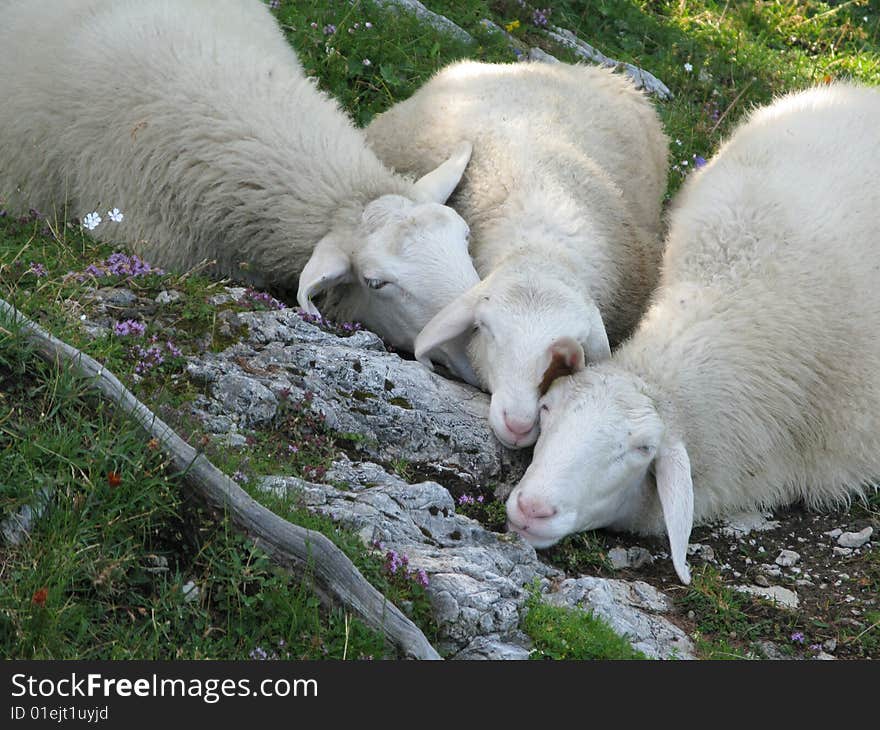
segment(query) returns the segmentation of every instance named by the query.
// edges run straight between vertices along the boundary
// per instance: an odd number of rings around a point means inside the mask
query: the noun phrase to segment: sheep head
[[[408,195],[384,195],[367,204],[355,228],[341,226],[327,234],[316,246],[299,279],[298,303],[309,314],[319,314],[312,299],[324,291],[334,311],[348,313],[396,347],[412,352],[416,335],[441,308],[479,281],[468,252],[469,228],[463,219],[444,203],[458,183],[470,157],[471,145],[464,142],[449,160],[414,183]],[[451,343],[437,356],[439,361],[470,382],[474,380],[462,344]]]
[[[681,440],[669,430],[637,378],[622,371],[604,366],[557,380],[541,400],[541,431],[529,469],[507,499],[508,529],[518,533],[538,549],[551,546],[570,533],[604,527],[623,528],[644,524],[645,516],[659,506],[668,536],[673,564],[683,584],[691,580],[685,556],[693,520],[693,491],[688,454]]]
[[[435,351],[447,343],[470,333],[469,352],[472,365],[483,386],[492,393],[489,418],[494,432],[502,443],[511,448],[531,446],[539,436],[538,400],[557,377],[579,371],[588,362],[600,361],[610,356],[609,344],[598,308],[579,293],[538,272],[533,276],[524,276],[521,270],[510,271],[502,267],[447,306],[432,319],[416,339],[415,357],[427,364]]]

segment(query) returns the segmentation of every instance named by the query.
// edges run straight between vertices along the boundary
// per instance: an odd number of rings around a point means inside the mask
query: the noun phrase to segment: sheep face
[[[540,402],[541,430],[531,466],[507,500],[508,527],[537,548],[549,547],[570,533],[604,527],[623,528],[644,523],[644,513],[657,507],[658,498],[669,538],[674,565],[683,583],[690,581],[685,559],[693,515],[693,495],[688,457],[682,443],[672,437],[636,377],[602,367],[557,380]]]
[[[325,290],[334,311],[348,313],[397,348],[412,351],[417,334],[442,307],[479,282],[479,277],[468,254],[469,227],[459,215],[443,204],[459,180],[471,152],[469,143],[437,169],[413,184],[410,196],[384,195],[367,204],[353,230],[349,223],[340,224],[320,241],[300,277],[298,300],[303,310],[318,315],[312,297]],[[437,360],[470,383],[475,381],[462,342],[451,342],[438,353]]]
[[[412,351],[417,334],[442,307],[480,281],[468,252],[469,229],[464,220],[450,208],[436,203],[414,203],[398,196],[384,196],[366,207],[359,235],[362,243],[352,255],[353,269],[357,272],[346,293],[364,325],[383,335],[393,346]],[[444,365],[454,365],[450,352],[445,351],[439,356]]]
[[[597,309],[592,302],[585,302],[582,295],[565,286],[558,286],[539,272],[525,278],[521,271],[501,268],[438,314],[416,340],[416,356],[423,360],[441,344],[466,332],[472,332],[468,352],[480,382],[492,395],[489,417],[491,427],[500,441],[509,448],[528,447],[536,442],[539,431],[539,399],[555,378],[579,371],[587,361],[603,360],[610,355],[607,337]]]

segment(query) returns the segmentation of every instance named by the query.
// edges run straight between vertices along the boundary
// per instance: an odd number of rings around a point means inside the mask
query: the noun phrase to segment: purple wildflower
[[[240,470],[236,470],[232,475],[231,478],[238,483],[242,484],[248,482],[249,480],[248,476]]]
[[[421,585],[426,588],[428,587],[429,583],[429,579],[427,574],[424,569],[418,569],[415,574],[415,580]]]
[[[25,273],[30,273],[39,278],[47,276],[48,272],[43,264],[39,263],[31,262],[29,268]]]
[[[288,446],[288,450],[290,454],[295,454],[299,452],[299,448],[297,445],[293,444],[289,444]]]
[[[264,661],[268,659],[268,654],[263,648],[258,646],[253,649],[249,654],[250,658],[254,660]]]
[[[694,164],[695,168],[700,168],[708,164],[705,158],[699,155],[693,155]]]
[[[175,346],[173,342],[169,340],[170,341],[166,341],[166,348],[169,354],[173,357],[182,357],[182,351],[176,346]]]
[[[532,16],[532,21],[535,26],[540,27],[546,27],[548,24],[548,20],[549,16],[552,12],[550,8],[546,8],[542,9],[535,9]]]
[[[142,375],[161,365],[164,361],[164,356],[160,348],[155,344],[146,349],[138,346],[132,349],[132,354],[137,360],[135,368],[135,374]]]
[[[461,494],[458,499],[458,505],[474,504],[475,500],[471,495],[465,494]]]
[[[793,632],[790,637],[792,642],[803,644],[805,640],[804,634],[801,632]]]
[[[126,320],[117,322],[114,326],[114,333],[118,336],[134,336],[139,337],[144,335],[146,330],[146,325],[135,320],[128,319]]]
[[[397,551],[391,550],[386,553],[386,559],[385,568],[387,572],[393,575],[403,566],[403,562]]]
[[[484,497],[483,495],[479,495],[476,500],[477,502],[482,504],[484,501]]]
[[[331,35],[335,33],[337,29],[334,24],[328,24],[323,27],[323,31],[324,35]]]

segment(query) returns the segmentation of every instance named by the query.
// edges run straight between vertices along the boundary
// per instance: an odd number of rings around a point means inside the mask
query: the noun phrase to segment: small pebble
[[[181,590],[183,595],[184,601],[188,603],[197,600],[199,596],[199,590],[193,581],[190,580],[183,585]]]
[[[857,548],[866,544],[871,538],[873,531],[873,527],[869,526],[856,533],[850,532],[843,532],[837,539],[838,545],[844,548]]]
[[[754,577],[753,582],[757,585],[763,587],[769,587],[770,583],[769,579],[763,574],[759,573]]]
[[[837,647],[837,640],[832,638],[825,641],[822,645],[823,649],[829,653],[833,653]]]
[[[790,567],[795,565],[800,559],[800,554],[791,550],[782,550],[775,560],[775,563],[783,567]]]

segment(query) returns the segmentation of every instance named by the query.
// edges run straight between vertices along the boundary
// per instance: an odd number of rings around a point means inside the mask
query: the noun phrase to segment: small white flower
[[[91,230],[95,229],[102,221],[101,216],[97,212],[93,212],[88,214],[84,218],[83,225],[86,229]]]
[[[680,164],[683,166],[688,166],[689,163],[688,160],[682,160]]]
[[[114,208],[107,212],[107,217],[112,221],[116,223],[120,223],[123,219],[123,214],[118,208]]]
[[[362,62],[364,66],[371,66],[371,60],[368,58],[364,58]]]
[[[693,67],[691,63],[688,62],[684,64],[684,70],[689,73],[693,71]]]
[[[680,139],[676,138],[675,140],[675,144],[678,146],[682,146],[682,142]]]
[[[365,28],[369,29],[373,27],[373,25],[371,22],[367,21],[364,25],[365,25]]]

